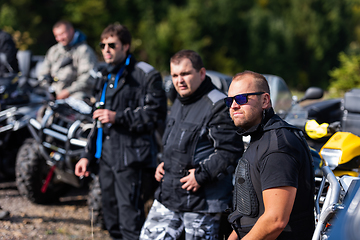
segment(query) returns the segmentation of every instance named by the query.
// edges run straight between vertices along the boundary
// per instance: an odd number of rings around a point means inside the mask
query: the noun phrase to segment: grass
[[[46,235],[54,235],[55,234],[54,231],[50,230],[47,230],[46,233]]]

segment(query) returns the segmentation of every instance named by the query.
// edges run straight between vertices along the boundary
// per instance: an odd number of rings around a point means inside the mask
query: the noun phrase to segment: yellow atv
[[[306,123],[305,129],[307,133],[310,137],[315,139],[332,135],[326,143],[322,147],[319,154],[336,176],[341,177],[339,176],[347,175],[355,177],[359,177],[360,163],[360,137],[352,133],[339,131],[332,133],[335,131],[333,127],[326,123],[319,125],[315,120],[311,120]]]
[[[334,128],[326,124],[319,125],[316,121],[310,120],[305,127],[308,136],[316,139],[318,138],[331,136],[328,141],[324,144],[319,153],[321,158],[320,164],[316,165],[320,162],[313,157],[315,165],[320,171],[315,171],[316,193],[315,206],[316,226],[312,240],[326,239],[332,233],[332,222],[345,206],[344,201],[354,187],[359,178],[360,160],[360,137],[348,132],[334,132]]]

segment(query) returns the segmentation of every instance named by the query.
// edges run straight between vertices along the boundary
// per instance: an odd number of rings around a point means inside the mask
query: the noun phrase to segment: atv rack
[[[325,232],[327,225],[332,218],[339,209],[343,209],[343,205],[339,203],[340,196],[341,190],[340,185],[337,179],[329,167],[324,165],[321,169],[323,173],[323,176],[315,202],[315,209],[317,224],[313,235],[312,240],[321,240],[323,235],[328,235]],[[322,196],[322,194],[326,182],[329,182],[329,187],[326,195],[325,200],[321,208],[319,203]]]
[[[87,143],[87,135],[93,125],[91,118],[86,118],[86,116],[78,113],[74,115],[75,110],[69,111],[69,107],[63,107],[63,105],[69,105],[63,101],[58,101],[54,102],[51,102],[40,122],[33,118],[29,120],[28,128],[34,138],[39,144],[39,152],[46,162],[50,167],[56,165],[55,172],[56,170],[57,175],[62,175],[61,180],[76,187],[80,186],[78,178],[76,178],[73,172],[74,170],[74,161],[77,161]],[[87,121],[84,122],[85,118]]]

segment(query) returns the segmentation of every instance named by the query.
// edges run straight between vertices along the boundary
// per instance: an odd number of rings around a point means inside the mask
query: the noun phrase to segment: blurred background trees
[[[0,0],[0,27],[14,36],[20,49],[30,49],[35,55],[44,55],[49,47],[56,42],[52,34],[52,26],[58,19],[67,19],[87,35],[89,44],[100,54],[98,43],[101,32],[109,23],[120,22],[129,28],[133,36],[132,50],[139,60],[147,61],[165,74],[169,71],[169,58],[176,52],[182,49],[192,49],[199,52],[203,58],[207,69],[212,69],[231,75],[245,69],[282,76],[292,89],[303,90],[311,85],[329,89],[336,94],[338,89],[342,91],[355,86],[360,87],[359,67],[360,61],[360,0],[246,0],[108,0]]]

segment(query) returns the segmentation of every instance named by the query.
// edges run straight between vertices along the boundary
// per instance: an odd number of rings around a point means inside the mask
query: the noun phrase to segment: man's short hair
[[[132,37],[127,27],[118,23],[114,23],[107,26],[103,31],[101,35],[100,40],[101,41],[105,38],[117,36],[117,37],[123,45],[129,44],[130,46]]]
[[[270,90],[268,82],[265,77],[261,74],[252,71],[246,70],[243,72],[237,73],[232,79],[232,81],[235,81],[240,80],[245,77],[245,76],[250,75],[254,78],[255,82],[255,85],[257,89],[257,91],[262,91],[270,94]]]
[[[197,71],[201,71],[199,70],[204,67],[202,59],[198,53],[194,51],[190,50],[181,50],[173,55],[170,60],[170,63],[179,64],[182,60],[186,58],[190,60],[194,69]]]
[[[65,25],[67,30],[72,29],[73,27],[73,26],[69,21],[65,20],[60,20],[53,25],[53,29],[57,28],[62,25]]]

